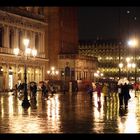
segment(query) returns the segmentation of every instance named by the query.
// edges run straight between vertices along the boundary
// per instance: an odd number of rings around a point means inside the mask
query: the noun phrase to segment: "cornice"
[[[9,13],[5,11],[0,10],[0,22],[3,23],[12,24],[14,27],[15,25],[18,26],[31,29],[32,30],[36,29],[37,30],[44,30],[44,28],[48,25],[47,23],[32,19],[21,16],[15,14]]]

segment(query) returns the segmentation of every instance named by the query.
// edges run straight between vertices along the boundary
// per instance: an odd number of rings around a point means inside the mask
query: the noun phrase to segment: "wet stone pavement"
[[[13,134],[22,133],[31,134],[35,133],[44,134],[54,134],[61,133],[59,134],[70,133],[128,133],[140,133],[140,93],[137,93],[137,97],[134,96],[134,92],[131,93],[131,98],[129,101],[128,109],[119,111],[119,102],[117,94],[114,94],[112,98],[107,100],[105,103],[103,97],[101,97],[101,102],[98,102],[96,93],[95,92],[91,98],[87,93],[83,92],[73,93],[67,93],[65,94],[61,93],[57,93],[53,95],[49,94],[48,100],[42,99],[40,91],[39,93],[38,91],[36,99],[29,98],[31,105],[28,109],[24,109],[21,105],[23,97],[15,96],[10,93],[0,93],[0,134],[11,133],[15,133]]]

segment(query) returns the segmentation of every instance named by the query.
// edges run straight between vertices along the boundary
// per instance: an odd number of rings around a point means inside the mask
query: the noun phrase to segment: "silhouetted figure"
[[[36,97],[32,98],[31,99],[31,108],[33,109],[37,109],[37,102]]]
[[[17,87],[18,95],[21,95],[23,93],[24,87],[24,83],[20,83]]]
[[[129,92],[130,87],[129,84],[127,84],[125,83],[122,88],[123,98],[124,96],[124,102],[125,108],[128,108],[128,100],[131,98]]]
[[[34,83],[33,82],[30,86],[30,89],[32,97],[36,97],[37,89],[37,85]]]
[[[100,111],[101,107],[101,101],[99,101],[101,100],[97,101],[98,107],[98,111]]]
[[[119,86],[118,84],[118,89],[119,101],[120,108],[123,108],[123,98],[122,87],[123,85],[121,83]]]
[[[121,90],[119,94],[120,108],[121,110],[123,107],[124,106],[126,110],[128,107],[128,100],[131,98],[129,92],[130,87],[129,84],[125,83],[124,85],[120,85],[120,88]]]
[[[56,93],[56,90],[54,85],[52,84],[50,84],[50,90],[52,94]]]
[[[66,92],[66,83],[63,83],[62,90],[65,95]]]
[[[93,89],[91,85],[87,85],[86,89],[88,94],[90,95],[91,98],[93,94]]]
[[[100,84],[98,82],[96,85],[97,97],[98,101],[100,101],[101,97],[101,89],[102,89]]]
[[[42,91],[42,97],[44,98],[48,98],[48,92],[47,87],[44,82],[41,87]]]
[[[107,83],[104,83],[103,87],[102,88],[102,92],[104,96],[104,100],[106,103],[107,99],[108,91],[108,87]]]

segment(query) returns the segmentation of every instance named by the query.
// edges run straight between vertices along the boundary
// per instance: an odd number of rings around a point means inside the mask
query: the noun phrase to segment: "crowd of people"
[[[92,96],[96,91],[97,97],[97,101],[100,102],[101,102],[101,93],[104,99],[104,102],[106,102],[108,97],[108,99],[111,99],[114,94],[118,96],[119,100],[119,103],[120,109],[126,108],[125,109],[129,108],[128,107],[128,100],[131,98],[130,93],[130,89],[133,89],[133,86],[131,84],[127,83],[120,84],[116,83],[106,83],[108,82],[104,83],[97,82],[95,83],[91,84],[93,85],[87,85],[86,88],[88,94],[92,97]]]
[[[41,91],[41,95],[43,99],[49,98],[48,97],[48,92],[51,92],[52,94],[56,93],[56,89],[54,84],[52,83],[48,84],[48,83],[42,81],[42,83],[41,81],[38,85],[36,82],[31,82],[27,85],[27,89],[29,92],[29,94],[31,98],[35,98],[37,94],[38,89],[39,90]],[[20,96],[24,94],[25,83],[21,83],[21,82],[15,85],[15,89],[13,93],[13,95],[17,95]]]
[[[105,102],[107,102],[107,99],[111,99],[114,94],[118,95],[119,101],[120,109],[124,108],[127,109],[128,107],[128,100],[131,98],[129,93],[130,89],[133,89],[134,87],[128,83],[119,84],[117,83],[109,82],[111,83],[103,82],[105,83],[97,82],[96,83],[92,83],[92,85],[86,85],[86,89],[88,94],[89,94],[91,98],[94,92],[98,93],[97,94],[97,100],[100,104],[101,100],[101,94],[103,97]],[[43,99],[48,99],[48,95],[49,91],[52,95],[57,92],[56,91],[55,85],[52,83],[41,82],[40,84],[39,82],[40,91],[41,89],[41,94]],[[38,86],[36,82],[30,82],[28,85],[28,89],[31,97],[35,98],[37,94]],[[24,89],[24,83],[20,83],[15,86],[16,90],[15,91],[16,95],[18,93],[19,95],[23,93]],[[64,88],[64,94],[66,92]]]

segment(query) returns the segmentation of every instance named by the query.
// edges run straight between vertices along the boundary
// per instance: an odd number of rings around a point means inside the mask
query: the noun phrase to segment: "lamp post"
[[[53,77],[58,75],[59,73],[59,71],[54,69],[56,68],[53,66],[52,66],[50,70],[47,71],[47,74],[50,75],[52,80],[53,80]]]
[[[127,62],[125,67],[127,68],[127,77],[129,80],[129,69],[131,69],[134,68],[132,69],[136,68],[136,64],[132,62],[129,61],[131,61],[129,56],[128,58],[127,56],[126,61]],[[121,61],[121,63],[119,63],[119,67],[121,70],[124,66],[124,65]]]
[[[105,74],[101,73],[98,69],[94,74],[94,82],[96,82],[96,81],[95,77],[96,78],[104,77],[102,76]]]
[[[24,98],[22,104],[22,105],[24,108],[28,108],[30,105],[30,103],[28,99],[27,83],[27,68],[26,61],[28,60],[28,56],[32,55],[34,58],[37,54],[37,50],[35,49],[28,48],[29,44],[29,40],[30,41],[28,38],[24,38],[26,39],[23,39],[23,43],[25,47],[25,52],[22,52],[23,55],[25,59],[24,66]],[[20,48],[15,48],[14,50],[14,54],[17,55],[18,55],[20,50],[18,49]]]
[[[119,65],[119,80],[121,76],[121,70],[123,66],[123,63],[120,62]]]
[[[128,44],[130,47],[134,47],[134,55],[135,69],[135,86],[137,82],[137,75],[136,62],[136,47],[138,44],[138,39],[137,41],[134,37],[134,39],[130,39],[128,42]],[[135,92],[135,97],[137,97],[136,94],[136,89]]]

